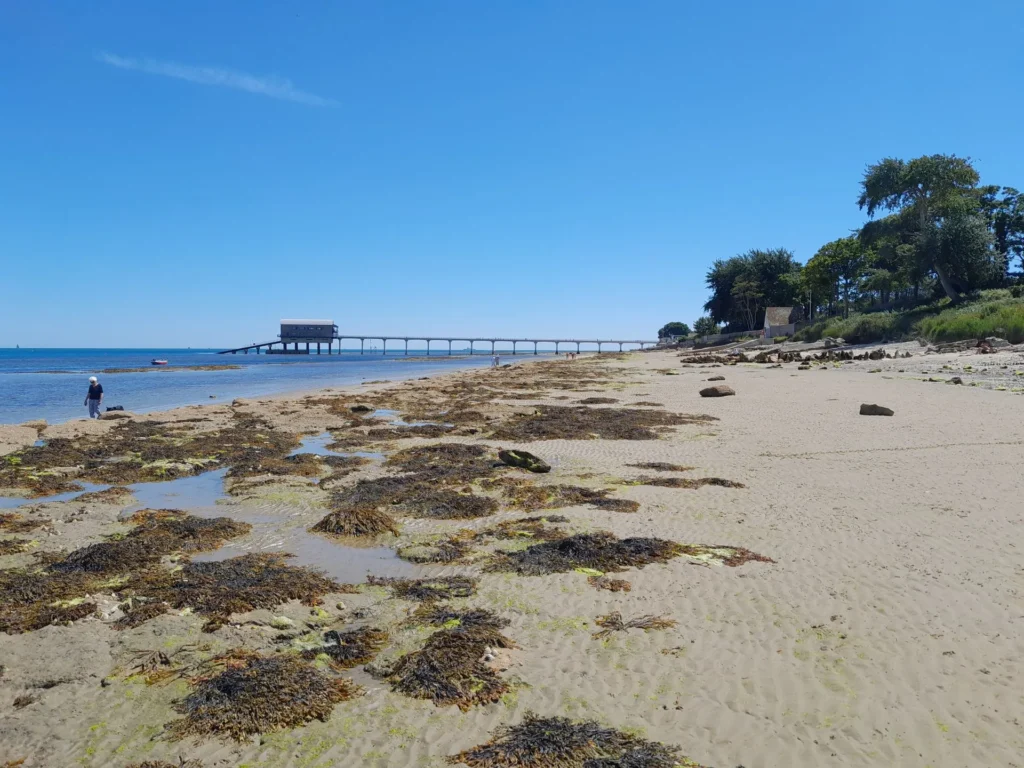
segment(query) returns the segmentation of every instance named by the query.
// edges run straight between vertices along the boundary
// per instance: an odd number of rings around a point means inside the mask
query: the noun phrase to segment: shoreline
[[[117,580],[90,589],[98,611],[62,624],[6,635],[0,645],[0,761],[26,758],[26,765],[123,766],[143,759],[238,764],[432,765],[490,739],[497,726],[521,723],[528,713],[590,721],[679,748],[695,765],[846,766],[1009,764],[1021,750],[1017,680],[1022,636],[1015,583],[1022,539],[1017,464],[1024,438],[1023,401],[1008,392],[869,373],[881,366],[926,367],[981,379],[1015,370],[1020,352],[871,361],[727,365],[660,351],[470,370],[178,408],[137,419],[67,422],[44,431],[109,456],[112,437],[145,421],[159,445],[197,444],[186,453],[205,460],[213,449],[241,440],[216,495],[174,497],[176,480],[152,484],[153,502],[253,526],[193,561],[211,565],[249,554],[291,552],[293,566],[317,566],[352,589],[326,593],[318,607],[291,600],[233,613],[211,633],[196,610],[171,610],[124,629],[113,628],[125,605]],[[325,719],[235,742],[214,736],[178,741],[167,739],[178,701],[192,690],[188,677],[147,685],[130,650],[166,649],[171,673],[237,647],[272,657],[297,656],[331,629],[344,633],[364,626],[388,636],[370,666],[334,672],[321,658],[318,669],[364,686],[360,696],[335,704]],[[461,709],[408,695],[379,671],[417,652],[445,629],[415,623],[422,606],[384,583],[366,582],[366,573],[382,576],[468,578],[469,591],[436,604],[450,611],[492,610],[513,646],[489,649],[485,678],[502,692]],[[141,500],[124,498],[33,503],[18,513],[39,525],[31,551],[0,557],[0,573],[94,543],[124,540],[135,528],[120,515]],[[502,569],[547,539],[603,532],[619,540],[662,540],[684,548],[619,569],[613,562],[528,574]],[[389,479],[408,484],[381,509],[394,518],[399,532],[354,541],[311,531],[358,484]],[[494,465],[499,447],[530,451],[550,465],[547,475]],[[468,517],[433,516],[437,501],[416,507],[416,498],[449,489],[444,502]],[[737,394],[703,399],[696,393],[717,375]],[[246,465],[249,439],[276,451],[257,466]],[[419,562],[446,541],[459,552],[456,560]],[[891,406],[893,418],[859,416],[861,402]],[[118,463],[100,462],[80,479],[94,481]],[[184,459],[177,453],[150,466],[169,468]],[[427,471],[425,486],[400,480]]]

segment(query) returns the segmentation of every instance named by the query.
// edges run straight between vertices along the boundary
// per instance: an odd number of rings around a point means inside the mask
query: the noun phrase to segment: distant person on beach
[[[500,359],[499,355],[496,354],[492,356],[492,367],[498,367],[500,363]]]
[[[89,378],[89,386],[87,396],[84,404],[89,408],[89,418],[97,419],[100,418],[100,409],[103,397],[103,387],[98,382],[97,378],[94,376]]]

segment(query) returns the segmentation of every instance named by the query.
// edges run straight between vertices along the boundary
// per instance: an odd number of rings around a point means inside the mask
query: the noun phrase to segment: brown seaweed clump
[[[386,631],[370,627],[361,627],[347,632],[329,631],[323,634],[324,643],[320,647],[304,651],[303,656],[308,659],[314,659],[320,654],[325,654],[330,657],[332,665],[341,670],[367,664],[381,651],[390,638]]]
[[[619,402],[617,398],[605,397],[588,397],[578,401],[579,404],[586,405],[598,405],[613,404]]]
[[[327,534],[335,536],[344,536],[371,537],[389,533],[395,536],[399,535],[398,523],[390,515],[375,508],[359,507],[339,509],[331,512],[314,525],[310,530],[314,532]]]
[[[0,513],[0,532],[7,533],[26,533],[34,530],[49,522],[49,520],[25,520],[22,515],[15,513]]]
[[[631,583],[625,580],[602,576],[592,575],[588,577],[588,584],[598,589],[614,592],[630,592],[632,588]]]
[[[413,544],[399,549],[398,556],[410,562],[421,564],[436,563],[448,564],[466,561],[474,552],[473,545],[483,543],[489,540],[515,540],[530,539],[541,541],[564,538],[568,533],[556,524],[570,522],[566,516],[558,515],[529,517],[505,521],[478,531],[462,529],[437,541]]]
[[[0,556],[19,554],[28,550],[31,545],[31,540],[19,537],[15,537],[8,539],[0,539]]]
[[[187,607],[209,619],[203,631],[213,631],[226,623],[231,614],[242,613],[261,608],[272,608],[291,600],[298,600],[306,605],[318,605],[323,595],[334,592],[355,592],[355,587],[340,584],[313,569],[285,564],[285,555],[261,553],[245,555],[221,561],[188,563],[178,570],[150,569],[134,577],[119,591],[141,603],[163,604],[168,608],[179,610]]]
[[[515,648],[515,643],[499,632],[501,620],[491,615],[482,615],[483,620],[462,622],[468,616],[463,612],[443,623],[448,627],[432,634],[421,650],[404,655],[387,667],[377,671],[378,675],[386,679],[395,691],[412,697],[432,700],[436,706],[455,705],[465,712],[473,705],[497,702],[509,689],[509,685],[482,660],[489,648]]]
[[[655,471],[674,472],[684,472],[693,470],[695,468],[671,463],[661,462],[638,462],[625,465],[630,467]]]
[[[679,747],[649,741],[628,733],[604,726],[594,721],[575,721],[561,717],[542,717],[527,711],[522,723],[512,726],[501,726],[494,732],[491,741],[447,758],[448,764],[463,764],[473,768],[703,768],[679,754]]]
[[[539,543],[517,552],[495,552],[486,568],[491,571],[509,571],[524,575],[539,575],[566,572],[581,568],[606,572],[617,572],[632,567],[641,567],[653,563],[663,563],[682,554],[684,549],[675,542],[655,538],[639,537],[619,539],[608,531],[576,535],[553,541]]]
[[[313,720],[326,721],[337,704],[361,694],[363,690],[349,680],[328,675],[309,662],[292,655],[263,656],[247,650],[238,649],[207,663],[203,672],[192,680],[193,690],[175,704],[175,710],[184,717],[169,724],[168,730],[172,738],[223,736],[238,741],[243,741],[252,736],[278,730],[300,727]]]
[[[161,557],[175,553],[192,553],[217,549],[226,541],[246,533],[252,528],[249,524],[226,518],[200,518],[175,510],[144,510],[132,516],[131,521],[141,523],[122,537],[86,546],[49,565],[49,571],[66,573],[79,571],[97,574],[111,574],[122,573],[158,562]]]
[[[394,597],[424,602],[428,602],[469,597],[475,594],[478,583],[477,579],[467,576],[450,576],[431,578],[411,579],[392,577],[377,577],[370,574],[366,582],[372,586],[382,586],[390,589]]]
[[[607,498],[612,489],[591,489],[578,486],[533,484],[523,478],[511,477],[499,477],[482,481],[480,486],[487,490],[495,490],[500,493],[505,504],[512,508],[528,511],[586,505],[601,510],[629,513],[639,510],[639,503],[632,500],[625,499]]]
[[[51,574],[31,572],[23,569],[0,570],[0,632],[13,634],[31,631],[53,624],[66,624],[92,615],[96,609],[96,604],[82,598],[92,590],[96,580],[88,574]]]
[[[596,640],[609,636],[615,632],[633,629],[641,629],[645,631],[668,629],[677,625],[676,620],[646,615],[627,621],[623,620],[620,613],[616,611],[598,618],[595,623],[602,629],[592,635]]]
[[[126,768],[203,768],[203,763],[198,760],[187,760],[180,758],[178,763],[171,763],[164,761],[147,761],[140,763],[135,763],[131,764]]]
[[[570,439],[653,440],[669,427],[687,424],[707,423],[718,419],[708,415],[677,414],[668,412],[622,408],[610,408],[594,409],[583,406],[578,407],[541,405],[533,414],[520,414],[512,417],[499,426],[490,436],[495,439],[526,442],[539,440]]]
[[[123,486],[116,485],[102,490],[85,493],[75,497],[74,501],[84,503],[113,504],[126,503],[133,495],[131,489]]]
[[[396,476],[387,476],[359,481],[355,485],[336,492],[332,498],[332,508],[337,511],[387,508],[408,516],[439,519],[470,519],[494,514],[500,506],[494,499],[461,492],[442,486],[451,481],[437,474],[422,472]]]
[[[735,481],[714,477],[692,478],[682,478],[672,477],[666,478],[642,477],[629,484],[671,488],[694,489],[709,485],[713,486],[731,488],[746,488],[743,484]]]

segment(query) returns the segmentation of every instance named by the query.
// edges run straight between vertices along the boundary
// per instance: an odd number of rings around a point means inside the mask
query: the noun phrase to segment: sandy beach
[[[288,397],[239,400],[123,419],[0,428],[1,493],[32,500],[0,517],[0,612],[8,633],[0,633],[0,766],[127,766],[143,764],[309,768],[314,766],[437,767],[533,714],[596,722],[642,741],[678,746],[677,765],[758,768],[877,766],[936,768],[1024,765],[1024,538],[1021,466],[1024,401],[1014,389],[1024,364],[1021,348],[925,355],[916,344],[888,348],[912,358],[779,364],[695,362],[673,350],[548,361]],[[359,685],[302,724],[243,734],[203,733],[182,703],[224,670],[253,669],[254,657],[301,663],[339,690]],[[329,582],[264,608],[212,611],[173,580],[196,565],[268,553],[291,553],[287,567],[318,569]],[[402,666],[444,632],[461,632],[474,608],[498,618],[464,697],[419,697]],[[83,571],[73,553],[94,543],[126,541],[172,517],[136,512],[160,508],[252,526],[222,531],[212,546],[155,544],[135,562]],[[616,569],[572,565],[534,575],[531,549],[601,532],[622,539],[665,542],[650,562]],[[330,514],[373,509],[393,521],[399,534],[339,537],[309,530]],[[426,602],[403,595],[401,582],[368,583],[367,574],[396,578],[470,577],[458,590]],[[382,638],[360,664],[338,664],[324,638],[370,627]],[[160,489],[220,469],[212,497],[160,496]],[[496,465],[499,448],[528,450],[551,466],[545,474]],[[60,599],[39,584],[57,572],[78,579]],[[44,494],[68,491],[128,487],[52,503]],[[701,398],[699,389],[728,384],[736,396]],[[886,405],[893,417],[861,416],[861,403]],[[418,473],[426,480],[389,489],[381,481]],[[166,458],[147,458],[146,445],[166,447]],[[352,495],[362,481],[380,497]],[[646,628],[626,625],[643,617],[661,620]],[[417,449],[456,445],[451,454]]]

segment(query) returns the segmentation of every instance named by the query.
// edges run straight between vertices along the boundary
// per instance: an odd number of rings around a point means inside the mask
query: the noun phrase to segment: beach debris
[[[645,740],[636,735],[605,726],[595,721],[575,721],[562,717],[542,717],[528,710],[521,724],[497,727],[489,742],[448,757],[447,762],[453,765],[462,764],[474,768],[703,768],[696,763],[680,755],[680,747]]]
[[[518,552],[495,552],[485,568],[489,571],[509,571],[524,575],[540,575],[567,572],[580,568],[590,568],[602,573],[617,572],[654,563],[663,563],[682,554],[682,547],[674,542],[654,538],[636,537],[620,539],[607,531],[575,535],[553,541],[538,543]]]
[[[708,378],[707,381],[711,382],[716,381],[724,381],[726,376],[722,375],[717,375]]]
[[[428,602],[469,597],[476,593],[478,580],[468,576],[450,576],[416,579],[410,579],[394,577],[380,577],[369,575],[367,581],[368,585],[385,587],[391,590],[394,597],[423,602]]]
[[[699,390],[700,396],[705,398],[718,397],[732,396],[736,394],[732,388],[726,385],[716,385]]]
[[[581,404],[586,405],[598,405],[613,404],[618,402],[618,399],[609,397],[588,397],[577,401]]]
[[[598,589],[614,592],[630,592],[632,588],[631,583],[625,580],[613,578],[601,575],[592,574],[588,578],[588,584]]]
[[[712,416],[697,414],[680,414],[663,411],[644,410],[628,408],[609,408],[595,409],[584,407],[541,405],[533,413],[513,415],[497,427],[490,436],[495,439],[523,442],[540,440],[561,439],[653,440],[671,426],[705,423],[718,420]]]
[[[198,760],[185,760],[182,756],[177,764],[164,761],[147,761],[140,763],[133,763],[127,766],[127,768],[204,768],[204,764]]]
[[[963,381],[961,377],[955,376],[951,378],[945,383],[956,385],[963,385]]]
[[[322,533],[338,536],[366,536],[371,537],[389,533],[395,536],[400,535],[397,523],[391,516],[375,508],[356,507],[354,508],[345,508],[330,512],[310,529],[313,532]]]
[[[295,626],[295,622],[290,618],[283,616],[272,617],[270,622],[270,626],[275,629],[283,631],[293,629]]]
[[[875,404],[861,404],[859,411],[860,415],[875,416],[893,416],[894,412],[892,409]]]
[[[213,658],[202,665],[191,681],[192,691],[175,703],[175,710],[184,717],[167,725],[168,734],[175,739],[190,737],[225,737],[242,742],[254,735],[301,726],[313,720],[326,721],[337,704],[362,694],[362,688],[349,680],[328,675],[308,661],[293,655],[282,654],[267,656],[239,648]]]
[[[350,412],[357,414],[373,412],[375,409],[371,406],[364,404],[357,404],[350,407]]]
[[[624,622],[620,613],[616,611],[596,619],[596,625],[603,628],[591,635],[596,639],[601,639],[609,636],[615,632],[633,629],[641,629],[645,631],[668,629],[676,626],[677,622],[671,619],[646,615]]]
[[[638,407],[664,407],[664,404],[662,403],[650,401],[637,401],[632,404],[633,406]]]
[[[391,684],[393,690],[415,698],[431,699],[437,707],[453,705],[466,712],[471,706],[496,702],[509,690],[509,684],[484,662],[484,656],[493,654],[492,648],[515,648],[514,642],[499,632],[504,622],[488,612],[473,614],[476,620],[466,621],[471,614],[463,612],[444,621],[445,628],[432,634],[421,649],[407,654],[373,672]]]
[[[504,464],[515,467],[522,468],[534,473],[548,473],[551,469],[550,465],[532,453],[520,450],[507,450],[498,448],[498,457]]]
[[[684,472],[693,470],[694,467],[680,465],[671,463],[661,462],[640,462],[627,464],[626,466],[634,468],[645,469],[654,471],[675,472]]]
[[[631,500],[606,498],[613,489],[591,489],[578,486],[562,485],[538,485],[518,477],[501,477],[482,481],[480,485],[486,490],[496,490],[500,492],[506,505],[512,508],[527,511],[543,509],[556,509],[570,506],[585,505],[598,509],[621,512],[635,512],[639,507],[639,503]]]
[[[386,631],[371,627],[361,627],[345,632],[331,630],[324,633],[322,646],[312,649],[308,649],[303,652],[304,658],[314,659],[321,654],[326,654],[331,660],[332,665],[340,670],[368,664],[383,648],[389,640],[389,635]]]

